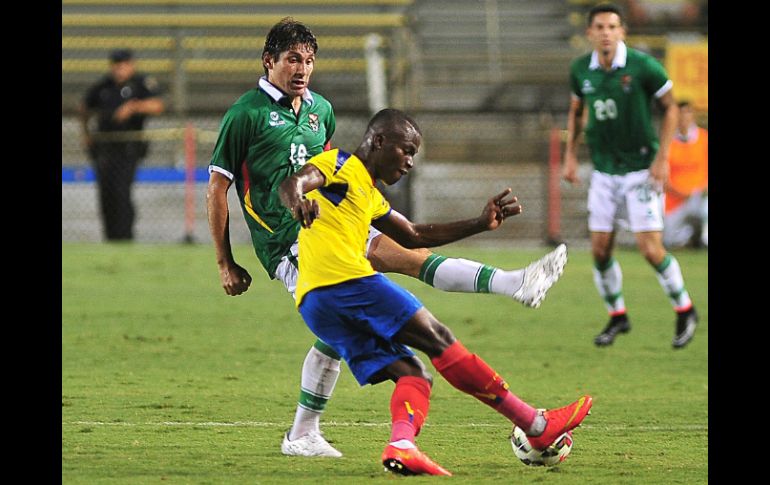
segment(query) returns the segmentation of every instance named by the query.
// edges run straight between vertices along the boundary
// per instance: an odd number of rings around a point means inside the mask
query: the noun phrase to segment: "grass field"
[[[280,283],[268,279],[248,246],[235,247],[236,258],[255,278],[249,292],[238,297],[226,297],[220,286],[211,246],[73,244],[62,247],[62,483],[211,483],[393,483],[394,479],[423,484],[437,477],[396,477],[384,472],[378,458],[389,435],[389,401],[391,382],[360,389],[345,366],[322,423],[326,435],[345,456],[340,459],[287,458],[280,453],[280,442],[293,417],[302,359],[314,340]],[[547,469],[525,467],[514,458],[508,438],[510,424],[495,412],[452,387],[437,374],[428,421],[417,441],[422,449],[453,473],[452,483],[583,483],[695,484],[708,482],[708,252],[676,251],[690,293],[702,317],[693,342],[681,351],[671,349],[674,314],[651,269],[635,251],[617,250],[616,257],[623,267],[626,301],[633,328],[611,347],[598,349],[591,342],[608,318],[592,282],[590,256],[587,250],[571,250],[566,271],[539,310],[529,309],[500,296],[444,293],[402,276],[393,278],[416,294],[437,317],[450,326],[469,349],[479,354],[505,378],[514,393],[539,408],[564,405],[586,392],[594,397],[593,413],[576,432],[573,453],[561,466]],[[520,267],[547,252],[543,249],[508,251],[450,246],[441,249],[440,254],[465,257],[507,268]]]

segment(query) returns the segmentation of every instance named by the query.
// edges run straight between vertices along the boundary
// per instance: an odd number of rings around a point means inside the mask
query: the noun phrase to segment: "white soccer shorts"
[[[594,170],[592,174],[588,197],[588,226],[590,232],[613,232],[619,227],[635,232],[662,231],[663,227],[663,196],[650,179],[649,170],[643,170],[632,172],[622,175],[611,175]]]

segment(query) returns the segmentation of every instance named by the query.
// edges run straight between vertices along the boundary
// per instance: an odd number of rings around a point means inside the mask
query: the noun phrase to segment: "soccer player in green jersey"
[[[585,137],[594,167],[588,195],[588,220],[594,263],[594,281],[610,315],[609,323],[595,339],[596,346],[611,345],[618,334],[629,332],[630,324],[622,293],[622,275],[619,263],[612,256],[615,234],[619,224],[634,233],[639,250],[656,271],[658,279],[676,312],[675,333],[672,343],[674,348],[682,348],[692,339],[697,324],[698,316],[685,286],[680,267],[675,257],[666,251],[662,242],[663,217],[662,190],[668,176],[667,157],[676,126],[678,112],[672,91],[672,83],[663,67],[654,57],[626,46],[624,23],[620,9],[613,4],[600,4],[589,10],[586,34],[595,50],[574,60],[570,69],[570,82],[572,93],[567,125],[568,132],[563,171],[564,178],[574,184],[578,183],[577,141],[582,131],[584,107],[588,107]],[[663,113],[658,138],[653,127],[650,108],[653,98],[657,101]]]
[[[267,35],[262,55],[265,76],[258,80],[258,85],[241,96],[224,115],[209,167],[210,178],[207,193],[208,218],[222,285],[227,295],[240,295],[248,289],[252,278],[248,271],[234,260],[230,245],[227,191],[234,184],[257,257],[270,278],[281,280],[290,294],[294,296],[298,271],[298,234],[301,227],[279,200],[278,191],[281,182],[301,168],[307,160],[328,148],[336,126],[332,106],[324,97],[308,89],[318,47],[315,35],[303,24],[288,18],[276,24]],[[401,273],[419,279],[432,286],[447,291],[503,294],[530,307],[538,307],[549,289],[560,277],[567,259],[566,248],[562,245],[525,268],[507,271],[465,259],[444,257],[423,249],[407,250],[372,227],[367,240],[367,257],[377,271]],[[319,420],[336,384],[340,369],[340,355],[319,339],[309,350],[302,367],[300,395],[293,424],[284,437],[281,449],[287,455],[340,457],[341,453],[329,444],[320,433]]]

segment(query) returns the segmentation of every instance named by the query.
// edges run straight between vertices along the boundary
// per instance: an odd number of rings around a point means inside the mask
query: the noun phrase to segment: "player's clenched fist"
[[[231,296],[236,296],[245,292],[250,286],[252,279],[249,273],[243,268],[238,265],[233,263],[234,264],[220,267],[220,274],[222,285],[226,293]]]

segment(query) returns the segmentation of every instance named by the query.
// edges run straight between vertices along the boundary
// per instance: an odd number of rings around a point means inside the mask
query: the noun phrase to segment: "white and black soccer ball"
[[[557,438],[552,445],[542,451],[536,449],[532,447],[527,438],[525,431],[514,425],[510,438],[514,453],[519,460],[526,465],[533,466],[553,466],[558,464],[565,460],[569,455],[572,449],[574,443],[571,431],[566,432]]]

